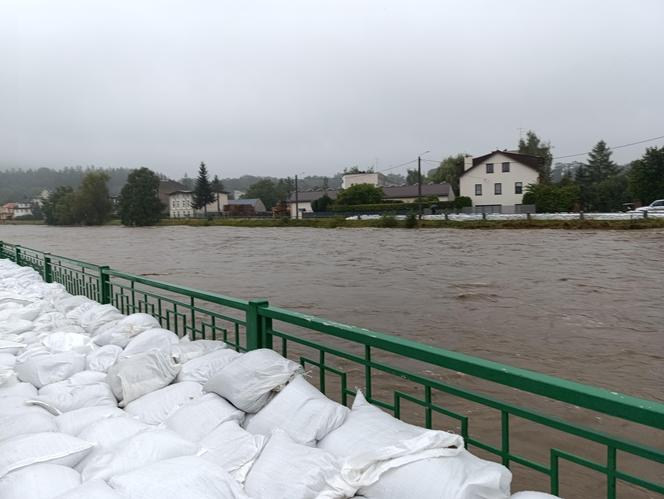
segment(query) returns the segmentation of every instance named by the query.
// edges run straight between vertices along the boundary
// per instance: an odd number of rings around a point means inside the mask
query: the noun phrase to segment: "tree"
[[[154,172],[144,167],[133,171],[129,174],[127,182],[120,193],[119,208],[119,212],[122,224],[128,226],[143,226],[154,225],[159,221],[163,205],[158,197],[160,180],[158,176]]]
[[[86,225],[101,225],[107,221],[110,217],[112,209],[107,183],[110,178],[108,174],[102,171],[90,171],[84,177],[76,197],[75,209],[77,222]]]
[[[204,209],[205,216],[207,216],[207,205],[215,201],[216,197],[212,190],[210,183],[206,166],[204,162],[200,163],[199,171],[193,195],[193,208],[197,210]]]
[[[581,204],[585,210],[591,210],[608,211],[607,205],[619,209],[624,197],[621,193],[615,191],[621,185],[627,186],[625,182],[607,181],[619,173],[618,167],[611,159],[612,152],[603,140],[600,140],[589,153],[588,162],[578,167],[575,178],[581,189]],[[601,188],[599,184],[604,184]]]
[[[269,179],[261,179],[250,186],[242,197],[244,199],[260,199],[268,211],[279,202],[288,198],[289,192],[289,184],[288,180],[280,179],[277,183]]]
[[[191,177],[190,178],[186,172],[185,172],[182,178],[177,181],[184,186],[185,190],[188,190],[193,191],[195,186],[194,181]]]
[[[459,180],[464,171],[465,155],[463,154],[459,154],[455,155],[449,156],[441,161],[440,166],[428,172],[428,179],[435,183],[440,183],[445,182],[449,183],[457,194],[459,193]]]
[[[418,170],[416,169],[408,169],[407,172],[406,179],[406,183],[409,185],[416,185],[419,183],[419,179]]]
[[[519,141],[518,148],[518,153],[536,156],[542,158],[542,164],[539,170],[540,182],[543,183],[548,183],[551,178],[551,166],[553,158],[551,151],[551,146],[550,142],[542,142],[533,130],[529,130],[526,135],[526,141],[522,137]]]
[[[346,206],[364,204],[377,204],[381,202],[384,194],[380,187],[376,187],[370,184],[355,184],[346,189],[340,191],[337,197],[336,204]]]
[[[58,217],[58,206],[63,203],[64,199],[70,194],[74,192],[73,188],[69,186],[58,186],[55,191],[51,193],[48,199],[44,201],[43,210],[45,223],[49,225],[60,225]]]
[[[642,158],[632,162],[631,168],[629,174],[629,189],[633,197],[645,205],[649,204],[654,200],[664,198],[664,147],[659,148],[653,147],[647,149]]]
[[[220,201],[219,194],[224,191],[224,186],[220,179],[215,175],[213,180],[211,183],[211,189],[215,196],[217,203],[217,212],[221,214],[222,208],[220,205]]]
[[[535,204],[537,212],[544,213],[567,212],[573,211],[578,203],[580,194],[579,186],[572,184],[567,185],[555,184],[531,184],[526,187],[526,191],[523,197],[523,204]]]
[[[311,204],[313,212],[324,212],[328,211],[328,208],[333,204],[333,200],[325,193],[323,196],[315,200]]]

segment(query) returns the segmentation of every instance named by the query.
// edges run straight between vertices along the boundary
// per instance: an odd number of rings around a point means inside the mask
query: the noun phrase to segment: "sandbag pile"
[[[509,498],[511,473],[503,466],[476,458],[466,451],[461,436],[405,424],[368,403],[359,390],[351,410],[329,399],[308,382],[300,366],[265,348],[241,354],[219,341],[201,340],[192,342],[160,327],[158,321],[148,314],[123,315],[111,305],[101,305],[85,297],[70,295],[61,284],[45,283],[35,271],[0,259],[0,499],[249,499],[299,499],[364,497],[368,499]]]

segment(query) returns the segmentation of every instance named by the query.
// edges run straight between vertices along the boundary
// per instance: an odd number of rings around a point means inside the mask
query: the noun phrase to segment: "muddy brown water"
[[[0,225],[0,240],[18,244],[180,284],[242,298],[266,297],[271,304],[409,338],[417,341],[649,399],[664,400],[664,231],[452,230],[346,229],[188,227],[184,226],[131,229],[119,227],[82,228]],[[572,486],[566,497],[601,497],[605,492]],[[650,497],[630,489],[625,497]],[[538,430],[524,431],[525,440],[532,439]],[[655,437],[658,448],[664,448],[662,437]],[[603,431],[616,429],[605,423]],[[662,469],[653,474],[664,476]]]

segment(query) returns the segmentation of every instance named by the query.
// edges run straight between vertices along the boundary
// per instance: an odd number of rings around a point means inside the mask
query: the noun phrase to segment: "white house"
[[[522,204],[526,186],[539,183],[539,168],[542,162],[542,158],[535,156],[513,152],[496,150],[488,154],[474,158],[470,156],[465,157],[464,173],[460,176],[460,195],[470,197],[474,206],[488,207],[517,206]]]
[[[171,218],[189,218],[203,215],[206,210],[208,215],[218,215],[222,213],[224,206],[228,204],[228,194],[224,192],[215,194],[216,199],[207,205],[206,209],[194,210],[193,205],[193,191],[183,190],[177,190],[169,193],[169,212]]]
[[[13,217],[14,219],[33,215],[32,208],[32,204],[24,202],[16,203],[13,213]]]
[[[384,186],[386,183],[386,178],[382,173],[366,172],[360,173],[353,173],[342,175],[342,189],[345,189],[353,185],[360,184],[368,184],[376,186]]]

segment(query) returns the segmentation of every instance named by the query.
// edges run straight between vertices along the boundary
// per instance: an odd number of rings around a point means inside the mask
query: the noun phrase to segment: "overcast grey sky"
[[[427,149],[431,160],[459,152],[481,155],[495,148],[515,148],[521,126],[552,142],[556,156],[588,151],[602,137],[611,147],[664,134],[664,0],[465,0],[451,1],[333,0],[228,1],[108,0],[0,0],[0,168],[87,165],[110,167],[148,167],[175,177],[194,174],[201,159],[219,176],[257,175],[332,174],[348,166],[377,164],[378,170],[409,160]],[[641,155],[648,144],[616,150],[614,158],[623,163]]]

